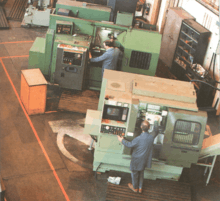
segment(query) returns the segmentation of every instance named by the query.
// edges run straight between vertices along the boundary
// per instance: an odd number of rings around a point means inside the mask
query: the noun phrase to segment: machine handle
[[[79,70],[75,67],[71,67],[67,66],[63,69],[67,72],[73,73],[77,73],[78,71]]]

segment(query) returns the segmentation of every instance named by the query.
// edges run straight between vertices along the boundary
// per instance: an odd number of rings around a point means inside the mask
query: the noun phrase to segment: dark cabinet
[[[211,32],[195,21],[190,19],[186,19],[182,21],[182,22],[177,45],[174,56],[173,63],[171,68],[171,72],[179,79],[185,81],[195,80],[199,80],[213,86],[215,85],[215,83],[209,74],[207,69],[204,76],[200,76],[198,72],[192,68],[193,64],[199,64],[203,66],[204,59],[209,41],[211,34]],[[204,107],[211,106],[212,100],[213,88],[203,83],[199,82],[194,83],[197,94],[197,107]]]
[[[195,21],[190,19],[187,19],[182,21],[179,37],[176,49],[174,56],[173,63],[171,68],[171,72],[179,79],[181,80],[185,80],[186,79],[185,74],[187,73],[187,69],[191,68],[192,64],[195,63],[202,65],[203,65],[203,63],[207,48],[211,32]]]
[[[172,67],[172,65],[179,37],[181,27],[183,19],[196,19],[183,9],[179,7],[174,7],[176,8],[169,8],[168,12],[166,16],[166,21],[163,33],[161,45],[160,54],[160,60],[162,60],[164,64],[170,68]]]

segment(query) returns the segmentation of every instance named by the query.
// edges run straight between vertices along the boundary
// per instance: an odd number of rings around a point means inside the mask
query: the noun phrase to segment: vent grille
[[[150,66],[150,63],[152,54],[150,53],[141,52],[137,51],[132,51],[131,56],[130,62],[129,66],[133,68],[136,68],[148,70]]]

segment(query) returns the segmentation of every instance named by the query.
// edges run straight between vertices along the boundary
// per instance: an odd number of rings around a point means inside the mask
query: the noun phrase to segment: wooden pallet
[[[191,192],[190,185],[186,183],[179,182],[166,180],[144,180],[144,186],[142,194],[136,193],[135,193],[129,189],[127,185],[117,185],[109,183],[108,182],[106,197],[106,201],[159,201],[191,201]]]
[[[88,90],[84,90],[86,91],[78,92],[64,91],[61,95],[58,107],[59,110],[63,110],[81,113],[86,113],[87,109],[97,110],[98,106],[99,98],[99,92],[95,91]]]
[[[1,5],[0,8],[0,29],[9,29],[9,25],[6,18],[3,7]]]
[[[9,16],[8,14],[7,19],[11,20],[15,20],[22,21],[23,17],[24,17],[25,9],[25,8],[27,4],[27,0],[15,0],[11,10],[10,11]]]

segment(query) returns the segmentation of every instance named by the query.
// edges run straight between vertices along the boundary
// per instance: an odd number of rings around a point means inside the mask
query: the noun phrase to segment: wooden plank
[[[191,86],[186,87],[182,87],[182,86],[179,82],[178,84],[180,85],[167,83],[165,79],[164,82],[161,83],[161,81],[154,81],[150,82],[138,80],[134,80],[133,85],[133,94],[147,96],[151,97],[167,99],[168,100],[172,100],[190,103],[196,103],[196,94],[195,90],[191,88]]]
[[[179,88],[183,89],[185,92],[188,89],[194,90],[194,85],[189,82],[182,81],[178,80],[174,80],[170,79],[157,77],[145,75],[136,74],[125,72],[120,71],[114,72],[116,71],[106,69],[104,73],[104,74],[103,78],[107,78],[105,79],[115,81],[126,83],[126,87],[134,80],[138,80],[144,82],[157,82],[158,84],[162,84],[166,83],[166,84],[171,86],[174,85]]]
[[[105,97],[108,96],[113,97],[109,100],[113,100],[119,102],[130,103],[131,105],[132,101],[132,95],[131,93],[126,91],[126,92],[117,91],[106,89],[105,93]]]
[[[109,80],[117,82],[123,81],[125,84],[125,92],[119,92],[107,89],[105,95],[109,95],[113,96],[113,100],[118,101],[122,101],[130,103],[134,99],[139,99],[140,102],[145,102],[173,108],[182,109],[193,111],[198,111],[196,103],[196,94],[192,94],[195,92],[193,84],[186,82],[162,78],[143,75],[134,74],[125,72],[121,72],[117,71],[117,72],[110,70],[105,70],[103,78]],[[142,92],[141,95],[132,94],[132,92],[135,87],[133,84],[134,80],[138,80],[139,83],[141,83],[140,89],[144,91],[150,91],[154,94],[154,90],[158,92],[162,91],[163,93],[158,93],[159,95],[158,97],[148,96],[144,96]],[[183,102],[184,98],[194,100],[190,102]],[[169,99],[169,95],[173,93],[173,96],[179,97],[174,99],[175,98]],[[164,98],[163,94],[165,94],[167,99]],[[154,88],[151,90],[153,84]]]
[[[172,108],[187,110],[194,111],[198,111],[198,106],[197,108],[196,104],[183,102],[172,100],[161,99],[152,97],[148,97],[144,96],[134,95],[133,98],[141,100],[141,102],[144,102],[156,105],[165,106]]]

